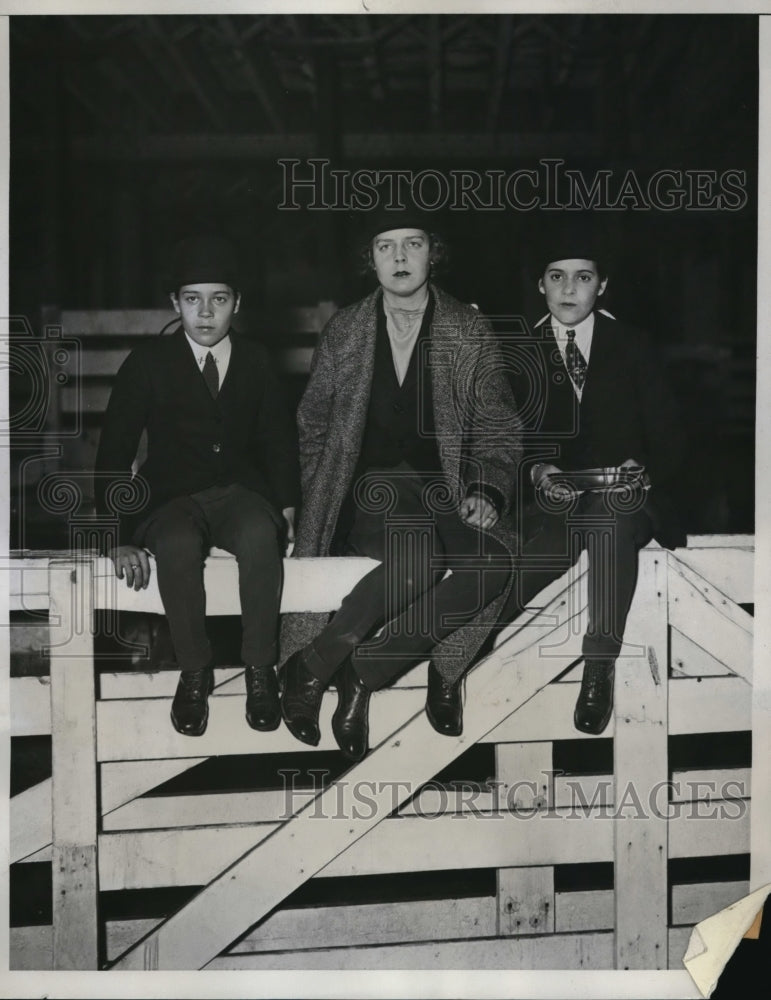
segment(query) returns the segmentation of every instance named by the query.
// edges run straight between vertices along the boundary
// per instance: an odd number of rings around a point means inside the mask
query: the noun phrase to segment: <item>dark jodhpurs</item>
[[[243,629],[241,655],[245,665],[271,666],[277,661],[277,630],[283,575],[281,542],[283,523],[271,505],[260,495],[237,484],[203,490],[195,494],[174,499],[158,509],[138,529],[134,537],[135,544],[146,546],[155,555],[159,590],[168,621],[177,662],[181,670],[199,670],[211,664],[212,652],[205,626],[206,601],[203,580],[203,565],[210,548],[215,545],[233,553],[238,561],[239,587]]]
[[[621,648],[626,621],[637,581],[638,553],[653,537],[653,526],[643,506],[630,504],[634,509],[619,511],[610,494],[588,492],[581,495],[570,512],[548,512],[531,503],[523,515],[522,535],[524,543],[518,569],[509,596],[499,619],[501,626],[517,618],[544,587],[568,570],[577,560],[584,547],[588,554],[588,581],[589,625],[583,641],[582,651],[585,658],[616,658]]]
[[[367,472],[366,487],[358,491],[353,522],[342,549],[345,555],[367,556],[380,561],[345,597],[339,610],[306,650],[305,661],[311,672],[326,684],[349,654],[359,678],[371,691],[380,688],[423,659],[433,647],[482,610],[505,589],[511,573],[511,559],[505,547],[488,534],[462,523],[441,474],[420,475],[405,464],[395,469]]]

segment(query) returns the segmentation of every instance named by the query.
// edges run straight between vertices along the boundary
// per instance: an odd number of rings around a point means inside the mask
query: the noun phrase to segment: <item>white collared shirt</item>
[[[198,344],[185,332],[185,336],[192,350],[200,371],[202,371],[209,351],[213,356],[217,366],[219,385],[221,389],[228,369],[232,347],[230,335],[228,334],[216,344],[210,347]]]
[[[571,329],[575,331],[575,342],[585,360],[588,369],[590,361],[594,327],[594,313],[593,311],[578,324],[573,326],[566,326],[562,324],[552,315],[548,312],[535,326],[549,326],[552,330],[560,353],[567,370],[566,357],[566,349],[568,341],[567,330]],[[571,379],[572,384],[577,397],[581,401],[583,388],[579,389]],[[603,314],[613,318],[610,313],[602,310]]]

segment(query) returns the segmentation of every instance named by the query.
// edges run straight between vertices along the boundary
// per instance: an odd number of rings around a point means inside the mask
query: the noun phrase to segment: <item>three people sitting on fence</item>
[[[367,753],[369,695],[429,657],[426,715],[436,731],[453,736],[462,732],[462,677],[490,644],[493,630],[517,618],[543,587],[570,567],[585,547],[589,564],[589,625],[583,642],[584,672],[573,721],[583,733],[603,733],[612,714],[614,671],[636,582],[638,552],[652,537],[670,549],[686,542],[672,496],[683,458],[682,425],[648,335],[598,308],[608,283],[606,247],[587,220],[558,225],[546,234],[536,276],[548,309],[525,343],[533,362],[506,367],[490,327],[475,309],[460,304],[432,283],[445,247],[426,219],[408,212],[380,215],[367,231],[363,258],[379,283],[373,294],[333,315],[321,335],[298,414],[299,462],[295,430],[263,348],[229,330],[240,303],[235,255],[227,243],[214,237],[187,241],[176,251],[172,299],[183,328],[132,352],[118,374],[107,412],[97,460],[97,507],[103,512],[111,475],[126,475],[144,429],[148,431],[148,458],[140,473],[149,483],[150,504],[140,517],[124,523],[111,553],[118,575],[137,589],[149,582],[148,549],[156,555],[159,586],[181,672],[171,716],[177,731],[196,736],[206,728],[213,662],[204,622],[203,560],[212,544],[238,556],[249,725],[261,730],[276,729],[281,717],[300,742],[319,744],[319,705],[330,682],[336,685],[338,702],[331,728],[345,756],[357,761]],[[284,542],[292,537],[302,475],[302,501],[295,556],[367,555],[380,563],[353,588],[334,615],[285,614],[281,628],[281,699],[274,670]],[[534,398],[523,427],[515,402]]]
[[[501,622],[513,621],[544,587],[575,563],[582,549],[588,553],[588,629],[583,640],[584,674],[574,714],[575,728],[590,735],[604,732],[612,713],[614,674],[637,578],[638,551],[653,538],[670,549],[687,543],[673,497],[684,466],[683,426],[661,364],[646,332],[616,320],[599,306],[608,283],[607,238],[585,218],[560,222],[545,233],[536,276],[548,310],[531,332],[528,363],[510,366],[514,395],[520,400],[537,399],[524,422],[526,449],[518,501],[524,546]],[[533,373],[541,373],[534,386]]]
[[[213,688],[212,651],[205,625],[204,561],[211,546],[222,547],[237,556],[242,620],[242,658],[246,668],[246,716],[250,727],[268,732],[281,725],[275,667],[278,659],[277,632],[286,542],[293,538],[295,509],[301,497],[295,426],[265,349],[253,340],[237,335],[230,327],[241,300],[237,257],[229,242],[215,236],[201,236],[181,242],[173,254],[169,294],[182,326],[171,334],[153,339],[132,351],[118,372],[107,408],[96,461],[95,487],[97,514],[107,514],[110,483],[130,472],[143,431],[147,432],[147,459],[138,473],[146,482],[150,497],[144,511],[123,520],[109,550],[118,576],[136,590],[148,585],[151,571],[148,550],[155,556],[158,585],[181,674],[171,708],[172,725],[183,735],[203,734],[208,720],[208,696]]]
[[[302,743],[319,743],[319,709],[325,689],[334,679],[338,700],[332,727],[338,745],[348,758],[358,760],[367,752],[369,694],[387,685],[410,667],[429,657],[426,714],[438,732],[457,736],[462,730],[461,680],[500,613],[509,586],[516,539],[509,513],[520,455],[519,421],[497,347],[488,325],[475,309],[458,302],[432,283],[432,273],[443,255],[443,244],[424,219],[409,212],[391,212],[370,222],[363,254],[379,285],[369,296],[333,315],[321,335],[298,415],[303,494],[294,556],[304,557],[366,555],[381,562],[354,587],[331,620],[319,614],[289,614],[282,617],[282,714],[289,729]]]

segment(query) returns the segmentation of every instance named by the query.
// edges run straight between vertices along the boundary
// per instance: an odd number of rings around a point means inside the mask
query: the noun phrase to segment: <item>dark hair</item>
[[[579,259],[590,260],[594,265],[597,271],[600,281],[608,280],[608,271],[604,264],[603,260],[599,259],[595,256],[586,256],[572,253],[568,255],[553,257],[543,263],[537,275],[537,280],[542,280],[550,265],[556,261],[568,259]]]
[[[425,231],[429,241],[429,259],[432,276],[441,273],[447,266],[449,255],[448,246],[439,235],[433,232]],[[372,249],[374,241],[377,237],[373,237],[361,246],[359,253],[359,274],[367,275],[375,271]]]
[[[236,299],[238,299],[241,294],[241,290],[229,281],[199,281],[193,281],[189,282],[187,281],[177,287],[169,292],[178,299],[181,289],[189,285],[202,284],[224,284],[230,289]]]

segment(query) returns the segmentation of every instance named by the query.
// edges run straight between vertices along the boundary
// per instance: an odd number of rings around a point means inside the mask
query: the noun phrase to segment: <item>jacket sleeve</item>
[[[515,493],[516,480],[523,451],[522,426],[510,385],[506,376],[503,356],[488,323],[480,317],[476,319],[471,333],[477,349],[472,364],[472,370],[467,373],[466,407],[467,413],[464,435],[466,440],[466,466],[465,479],[468,492],[480,493],[493,501],[501,514],[509,512]]]
[[[299,454],[303,496],[307,496],[314,477],[326,442],[335,392],[335,380],[334,361],[329,344],[329,324],[322,334],[313,357],[309,379],[298,409]]]
[[[686,452],[683,418],[665,372],[663,363],[647,334],[641,332],[638,344],[639,353],[637,366],[638,384],[643,417],[646,451],[645,462],[652,486],[665,489],[675,485],[683,473]]]
[[[115,511],[111,498],[112,489],[120,482],[128,480],[131,475],[132,464],[136,457],[141,435],[147,424],[150,395],[150,386],[144,359],[140,351],[133,351],[125,360],[118,371],[105,414],[95,463],[94,478],[94,495],[97,516],[113,515]]]

